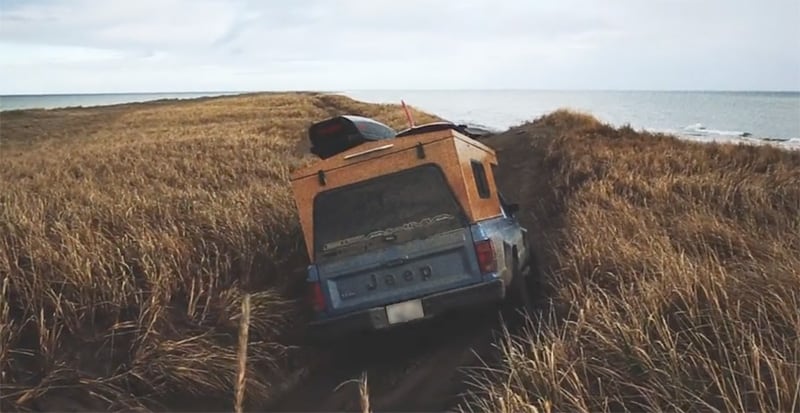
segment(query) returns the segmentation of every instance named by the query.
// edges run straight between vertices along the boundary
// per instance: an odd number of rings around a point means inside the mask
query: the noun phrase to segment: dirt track
[[[464,402],[463,395],[470,390],[468,370],[493,364],[495,338],[501,334],[499,312],[490,310],[460,314],[367,340],[354,339],[345,349],[325,351],[321,356],[323,361],[304,382],[270,408],[271,411],[359,411],[358,378],[366,371],[369,385],[371,408],[375,411],[445,411],[454,409]],[[538,175],[534,172],[544,166],[533,153],[532,140],[551,133],[528,124],[489,138],[484,141],[497,150],[499,161],[498,186],[511,201],[521,203],[521,223],[533,233],[560,226],[559,209],[554,200],[549,200],[537,182],[526,182],[526,177]],[[546,222],[534,222],[526,208],[535,206],[545,213]],[[534,238],[534,245],[545,259],[544,242]],[[510,327],[512,334],[517,328]]]
[[[379,336],[356,340],[347,348],[325,351],[323,364],[317,366],[315,373],[271,409],[275,411],[309,412],[314,411],[359,411],[358,381],[363,371],[367,374],[371,405],[375,411],[445,411],[459,402],[459,393],[465,390],[466,373],[463,368],[481,366],[476,354],[486,357],[490,353],[491,333],[497,325],[493,318],[487,314],[469,313],[444,319]]]

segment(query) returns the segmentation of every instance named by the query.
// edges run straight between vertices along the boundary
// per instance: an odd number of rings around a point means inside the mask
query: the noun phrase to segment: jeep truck
[[[527,275],[532,273],[527,231],[519,225],[516,215],[518,206],[505,203],[495,184],[497,157],[491,148],[464,133],[458,125],[442,122],[413,127],[399,133],[374,120],[357,116],[339,116],[313,124],[309,129],[311,151],[320,159],[292,173],[291,183],[310,262],[307,271],[307,283],[313,315],[309,328],[324,337],[359,331],[384,329],[412,321],[431,318],[450,311],[490,303],[511,302],[516,306],[528,306]]]

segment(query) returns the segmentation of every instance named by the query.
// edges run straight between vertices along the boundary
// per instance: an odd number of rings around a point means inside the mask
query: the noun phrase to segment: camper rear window
[[[393,239],[392,235],[402,239],[430,235],[430,230],[445,231],[462,227],[465,223],[464,213],[450,189],[440,168],[432,163],[316,194],[314,202],[315,251],[324,253],[347,249],[356,245],[362,250],[382,245],[376,239]]]

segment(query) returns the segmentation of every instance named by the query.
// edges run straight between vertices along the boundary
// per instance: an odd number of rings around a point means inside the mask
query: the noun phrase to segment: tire
[[[540,262],[536,253],[533,249],[533,246],[528,239],[528,255],[526,261],[522,266],[526,280],[526,285],[532,305],[535,306],[538,301],[544,297],[544,287],[543,283],[544,279],[544,274],[540,266]]]
[[[503,310],[504,316],[507,320],[519,321],[521,318],[524,319],[524,313],[530,312],[533,308],[533,304],[528,283],[528,279],[522,271],[516,251],[515,251],[512,257],[510,266],[512,269],[512,279],[506,291],[506,299]]]

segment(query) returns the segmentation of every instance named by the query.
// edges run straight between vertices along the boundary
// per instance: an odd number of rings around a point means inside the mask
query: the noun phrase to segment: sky
[[[506,1],[460,0],[134,0],[0,0],[0,94],[293,90],[434,89],[661,90],[800,90],[800,0],[510,0]]]

